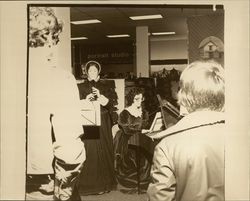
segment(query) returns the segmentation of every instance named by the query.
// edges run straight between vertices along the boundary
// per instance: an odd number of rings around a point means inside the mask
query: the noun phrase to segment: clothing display
[[[115,164],[116,177],[120,186],[120,190],[125,193],[136,193],[138,189],[138,172],[139,176],[140,188],[142,192],[145,192],[148,186],[150,179],[150,169],[151,165],[144,150],[138,146],[129,144],[129,141],[133,138],[133,142],[137,140],[138,135],[142,135],[141,130],[147,125],[148,121],[148,117],[147,113],[143,112],[141,116],[134,116],[126,109],[120,113],[118,121],[119,126],[120,130],[116,135],[114,140],[115,148]]]
[[[112,128],[112,117],[114,109],[115,101],[117,97],[113,88],[110,87],[110,80],[106,80],[90,81],[86,80],[78,85],[80,95],[80,99],[85,99],[87,95],[92,92],[92,87],[97,88],[100,92],[100,94],[106,97],[110,101],[104,106],[100,105],[101,113],[101,126],[100,126],[84,129],[85,133],[82,140],[84,141],[86,152],[86,160],[83,166],[79,181],[78,188],[81,195],[96,194],[101,192],[110,191],[116,188],[117,183],[115,178],[114,165],[114,159],[113,140],[111,126]],[[96,137],[91,137],[92,134]]]

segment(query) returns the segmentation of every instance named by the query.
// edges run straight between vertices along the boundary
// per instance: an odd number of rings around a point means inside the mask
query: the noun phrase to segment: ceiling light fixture
[[[155,36],[164,35],[173,35],[176,33],[174,32],[153,32],[155,33],[150,33]]]
[[[152,19],[156,19],[163,18],[162,15],[158,14],[154,15],[149,15],[137,16],[133,16],[129,17],[130,19],[135,20],[141,20]]]
[[[92,20],[87,20],[75,21],[71,21],[72,24],[77,25],[88,24],[101,23],[101,21],[96,19],[90,19]]]
[[[71,38],[71,40],[84,40],[89,38],[86,37],[74,37],[76,38]]]
[[[107,35],[108,38],[117,38],[126,37],[130,37],[130,35],[126,34],[122,34],[118,35]]]

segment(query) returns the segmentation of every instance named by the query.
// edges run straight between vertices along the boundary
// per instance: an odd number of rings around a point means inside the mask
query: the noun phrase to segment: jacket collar
[[[154,139],[158,138],[162,138],[166,136],[170,135],[186,130],[199,127],[202,126],[208,125],[210,124],[223,123],[225,119],[225,117],[224,113],[220,112],[210,111],[198,111],[189,114],[185,116],[177,123],[173,126],[161,132],[151,136],[151,138],[155,138]]]

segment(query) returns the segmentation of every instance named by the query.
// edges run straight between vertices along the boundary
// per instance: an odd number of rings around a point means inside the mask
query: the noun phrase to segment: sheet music
[[[81,100],[81,111],[82,121],[82,125],[95,126],[100,126],[101,124],[100,104],[98,101],[91,101]]]

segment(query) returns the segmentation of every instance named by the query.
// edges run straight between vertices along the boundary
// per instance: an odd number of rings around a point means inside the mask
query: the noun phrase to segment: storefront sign
[[[131,45],[121,45],[117,44],[115,47],[115,45],[111,46],[101,46],[95,47],[97,46],[87,47],[83,47],[82,51],[81,60],[84,61],[93,60],[97,60],[102,63],[105,64],[124,64],[133,63],[133,46]]]

